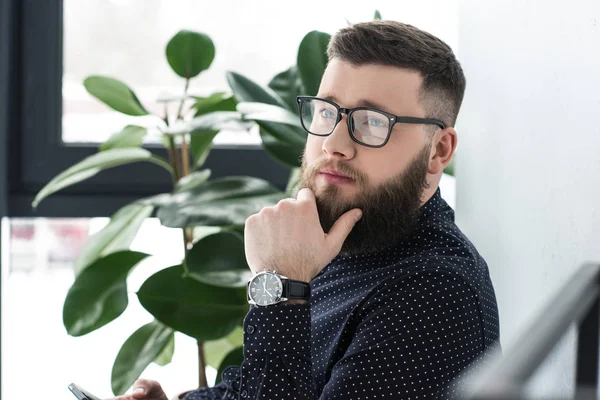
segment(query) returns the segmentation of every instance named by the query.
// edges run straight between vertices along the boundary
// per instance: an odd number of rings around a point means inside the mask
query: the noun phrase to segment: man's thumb
[[[353,209],[343,214],[335,223],[327,235],[328,241],[337,249],[341,248],[343,243],[354,227],[356,223],[362,216],[362,211],[359,209]]]

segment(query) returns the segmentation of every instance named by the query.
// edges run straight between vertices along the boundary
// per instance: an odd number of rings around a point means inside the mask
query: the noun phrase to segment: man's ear
[[[432,139],[432,145],[428,173],[434,175],[442,172],[446,166],[450,163],[454,154],[457,144],[457,134],[453,127],[448,127],[436,133]]]

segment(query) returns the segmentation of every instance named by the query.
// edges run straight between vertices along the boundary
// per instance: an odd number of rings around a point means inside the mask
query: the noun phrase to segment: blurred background
[[[130,168],[117,173],[109,171],[64,193],[49,197],[35,211],[30,205],[36,193],[56,175],[85,156],[125,125],[147,123],[153,116],[134,117],[116,113],[91,96],[82,84],[89,75],[112,76],[126,82],[149,112],[161,113],[165,105],[156,99],[182,93],[183,81],[171,69],[165,57],[165,45],[181,29],[203,32],[212,38],[217,52],[211,67],[192,81],[187,92],[203,97],[215,92],[230,92],[225,72],[235,71],[264,86],[278,73],[295,64],[299,45],[308,32],[315,30],[332,34],[349,23],[369,21],[377,9],[383,18],[409,23],[436,35],[452,47],[466,72],[467,90],[457,127],[459,139],[454,176],[445,175],[441,193],[456,210],[457,222],[488,262],[499,303],[502,345],[508,347],[517,340],[524,327],[560,286],[585,260],[600,260],[600,156],[600,2],[593,0],[556,1],[448,0],[350,2],[305,0],[300,2],[223,0],[216,2],[192,0],[34,0],[22,1],[0,0],[0,48],[13,50],[0,53],[0,131],[5,130],[0,148],[1,284],[1,399],[22,399],[25,389],[34,387],[49,399],[70,398],[66,385],[74,381],[102,398],[111,396],[111,369],[124,340],[138,327],[153,320],[134,295],[145,280],[166,266],[178,264],[184,256],[180,229],[164,227],[156,217],[146,218],[129,249],[154,255],[133,271],[128,280],[129,306],[123,315],[103,328],[77,338],[67,334],[62,317],[64,300],[74,280],[73,264],[87,240],[108,224],[110,215],[127,202],[168,189],[168,179],[152,179],[153,170]],[[264,155],[256,129],[246,132],[224,129],[214,138],[214,147],[207,161],[215,177],[237,174],[260,177],[284,191],[289,169]],[[198,360],[196,340],[175,331],[175,348],[170,365],[149,364],[142,376],[160,381],[169,396],[198,386]],[[570,332],[548,359],[529,389],[534,397],[569,395],[573,389],[574,334]],[[160,144],[158,135],[148,135],[144,141],[149,147]],[[212,385],[217,374],[216,368],[207,367],[207,380]],[[18,47],[7,45],[10,38],[18,37]]]

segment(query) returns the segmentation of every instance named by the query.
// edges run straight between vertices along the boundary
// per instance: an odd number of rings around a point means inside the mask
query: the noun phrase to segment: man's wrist
[[[289,300],[279,303],[280,304],[308,304],[309,302],[308,300],[304,299],[287,299]]]

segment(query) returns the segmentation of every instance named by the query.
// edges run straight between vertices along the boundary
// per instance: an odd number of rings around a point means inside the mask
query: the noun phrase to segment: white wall
[[[459,40],[460,56],[467,78],[467,91],[459,122],[460,127],[457,163],[457,221],[488,261],[499,302],[502,342],[505,348],[513,343],[529,321],[561,285],[586,260],[600,261],[600,90],[600,0],[573,0],[568,2],[555,0],[506,1],[500,0],[463,0],[459,7]],[[569,392],[572,361],[566,349],[560,357],[551,357],[540,386],[565,394]],[[573,349],[572,335],[566,346]]]

